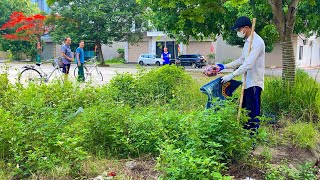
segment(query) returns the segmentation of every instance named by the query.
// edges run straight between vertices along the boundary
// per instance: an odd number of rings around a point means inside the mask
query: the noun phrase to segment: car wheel
[[[158,60],[156,63],[157,66],[160,66],[160,62]]]
[[[140,60],[139,65],[143,66],[144,64],[142,60],[141,62]]]
[[[191,66],[194,70],[196,68],[196,64],[194,63],[192,63]]]

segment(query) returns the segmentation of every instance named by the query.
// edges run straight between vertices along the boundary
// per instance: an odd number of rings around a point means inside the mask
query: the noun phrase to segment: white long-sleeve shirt
[[[243,48],[241,57],[234,61],[230,63],[225,65],[226,68],[232,69],[236,69],[233,73],[234,76],[244,75],[247,72],[246,82],[245,87],[245,89],[255,86],[258,86],[264,89],[264,84],[265,62],[265,44],[263,40],[258,34],[254,32],[252,46],[250,54],[248,56],[248,53],[250,41],[251,36],[245,40],[245,43]]]

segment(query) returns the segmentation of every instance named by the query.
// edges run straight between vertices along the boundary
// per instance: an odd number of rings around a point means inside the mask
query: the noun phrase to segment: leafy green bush
[[[190,76],[186,74],[183,70],[175,66],[164,66],[160,68],[156,68],[151,71],[147,71],[141,70],[135,77],[130,74],[121,74],[113,78],[110,83],[110,87],[112,90],[114,95],[114,99],[117,101],[123,102],[132,106],[142,105],[143,106],[153,104],[159,104],[164,105],[171,101],[178,101],[190,97],[191,92],[187,89],[192,86],[192,80]],[[174,103],[179,104],[179,101]],[[197,91],[200,95],[198,88]]]
[[[302,120],[308,122],[318,121],[320,113],[320,85],[305,72],[302,69],[297,71],[296,83],[292,89],[285,89],[281,79],[272,77],[273,78],[266,78],[265,85],[265,89],[262,95],[262,106],[264,114],[272,114],[280,116],[286,116],[290,117],[295,120]]]
[[[80,176],[83,161],[90,156],[136,157],[145,154],[151,154],[159,157],[159,169],[168,177],[179,179],[188,174],[191,180],[200,177],[223,177],[220,173],[224,170],[230,159],[236,159],[247,156],[251,141],[240,123],[236,122],[236,105],[228,101],[219,111],[213,112],[209,110],[204,112],[205,96],[199,92],[199,85],[194,82],[189,75],[176,66],[164,66],[146,71],[142,70],[135,76],[128,74],[120,74],[113,78],[109,85],[98,87],[89,86],[82,88],[77,84],[73,84],[69,82],[62,84],[55,83],[39,85],[31,84],[25,87],[20,84],[10,84],[6,74],[0,76],[0,129],[1,133],[0,140],[0,167],[7,167],[0,171],[5,177],[9,174],[17,179],[21,179],[61,167],[66,168],[70,176]],[[85,112],[76,116],[74,115],[80,106]],[[175,161],[176,157],[182,157],[181,161]]]
[[[124,48],[118,48],[117,51],[119,55],[120,56],[118,57],[123,59],[124,58],[125,50]]]
[[[14,167],[17,178],[21,178],[40,171],[44,171],[50,169],[59,164],[65,163],[71,166],[72,173],[79,173],[81,166],[80,162],[88,156],[81,145],[87,132],[88,133],[85,122],[74,121],[68,116],[75,111],[73,110],[71,87],[54,84],[48,86],[44,85],[40,86],[31,85],[26,88],[18,87],[13,88],[7,92],[6,96],[0,99],[3,103],[1,109],[3,115],[0,119],[0,128],[3,134],[0,146],[5,148],[0,156],[6,161]]]
[[[112,59],[107,59],[106,62],[108,64],[124,64],[126,62],[124,58],[114,58]]]
[[[181,119],[177,128],[180,131],[177,137],[168,137],[167,140],[162,143],[159,157],[158,158],[158,169],[164,173],[164,177],[170,179],[213,179],[222,171],[226,168],[225,164],[229,162],[230,159],[238,160],[247,156],[251,148],[252,139],[249,138],[247,131],[243,129],[242,124],[245,119],[239,123],[236,118],[237,106],[231,102],[229,102],[218,111],[214,112],[211,110],[204,112],[196,112]]]

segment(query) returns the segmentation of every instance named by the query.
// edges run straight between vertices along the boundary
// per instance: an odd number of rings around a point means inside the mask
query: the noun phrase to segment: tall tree
[[[17,11],[23,12],[24,14],[29,15],[33,13],[38,13],[41,11],[37,8],[36,4],[32,4],[30,0],[21,0],[17,1],[7,0],[1,0],[0,3],[0,27],[8,21],[12,13],[12,12]],[[35,45],[27,41],[13,41],[5,39],[1,35],[6,34],[14,33],[14,30],[8,29],[4,30],[0,30],[0,47],[0,51],[5,51],[9,50],[12,52],[13,58],[14,59],[21,59],[21,53],[25,53],[29,55],[32,55],[37,52],[35,52]]]
[[[293,85],[295,80],[295,60],[293,50],[292,37],[293,33],[306,33],[310,36],[310,32],[319,32],[320,26],[316,26],[320,23],[319,8],[320,0],[244,0],[240,1],[232,0],[204,0],[200,1],[192,0],[185,1],[181,0],[175,0],[169,1],[161,0],[157,1],[149,0],[139,0],[140,3],[145,5],[149,19],[152,22],[156,29],[165,31],[171,36],[178,37],[187,42],[190,36],[200,39],[212,35],[221,35],[232,44],[243,44],[229,29],[237,17],[244,15],[258,18],[258,22],[256,30],[266,41],[267,51],[271,51],[275,42],[280,41],[282,46],[283,80]]]
[[[136,27],[136,25],[140,18],[141,10],[135,0],[111,0],[107,1],[101,0],[71,0],[73,1],[56,0],[54,4],[51,7],[52,13],[59,14],[60,18],[55,20],[54,24],[56,24],[55,31],[51,33],[51,34],[55,41],[60,42],[64,36],[69,36],[76,41],[82,40],[94,42],[97,47],[99,58],[103,65],[104,61],[101,46],[103,44],[111,44],[115,41],[122,41],[137,42],[141,37],[141,29]]]
[[[280,0],[268,0],[268,2],[272,8],[272,12],[274,21],[273,21],[280,36],[280,40],[282,47],[282,52],[283,72],[282,76],[284,81],[289,83],[293,86],[295,79],[295,74],[296,68],[294,52],[292,40],[292,36],[295,30],[296,33],[305,32],[302,28],[295,28],[295,25],[300,21],[296,21],[298,13],[298,8],[302,3],[306,3],[315,5],[315,0],[309,0],[309,2],[304,2],[301,0],[279,1]],[[309,10],[308,14],[316,15],[315,12],[312,12],[311,8],[306,9]],[[314,32],[319,30],[319,26],[309,30]],[[319,10],[317,15],[318,17],[314,19],[319,22]],[[306,10],[301,9],[301,13]],[[300,24],[298,27],[302,25]],[[300,22],[301,23],[305,22]]]
[[[37,48],[39,57],[42,51],[41,40],[41,36],[42,36],[49,31],[49,27],[45,25],[46,16],[41,14],[37,14],[29,16],[25,16],[22,12],[13,12],[8,22],[3,25],[0,29],[1,30],[10,29],[14,29],[15,31],[14,33],[10,34],[5,34],[2,36],[6,39],[17,41],[22,41],[37,42]]]

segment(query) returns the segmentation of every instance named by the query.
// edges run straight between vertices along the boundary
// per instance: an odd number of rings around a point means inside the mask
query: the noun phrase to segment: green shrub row
[[[62,85],[56,83],[40,85],[29,84],[26,88],[20,84],[10,84],[6,74],[0,75],[0,168],[0,176],[5,171],[12,177],[21,179],[34,174],[46,172],[58,167],[68,167],[70,175],[81,176],[82,162],[90,156],[103,156],[117,158],[137,157],[146,154],[150,154],[157,157],[157,168],[162,174],[162,179],[216,179],[229,178],[221,176],[230,161],[246,158],[251,148],[252,139],[248,138],[248,132],[242,128],[242,123],[247,120],[244,115],[240,122],[237,122],[237,105],[233,102],[226,101],[217,111],[208,110],[204,111],[206,96],[199,92],[199,85],[186,73],[181,69],[175,66],[163,66],[149,71],[141,70],[136,75],[126,74],[117,74],[108,85],[97,87],[88,86],[82,89],[78,84],[66,83]],[[302,72],[298,72],[296,90],[291,94],[283,90],[281,82],[277,79],[267,79],[263,99],[264,112],[275,113],[314,121],[314,117],[319,117],[318,100],[311,101],[312,98],[317,99],[319,86],[311,79]],[[290,138],[296,131],[295,126],[288,130]],[[292,138],[302,141],[307,138],[301,138],[299,133]],[[85,111],[77,115],[74,114],[81,106]],[[298,90],[305,90],[300,94]],[[302,114],[299,110],[306,110]]]
[[[192,180],[202,173],[211,177],[219,175],[230,158],[239,158],[245,155],[250,145],[246,133],[235,119],[236,108],[232,103],[227,105],[217,112],[203,111],[206,97],[199,92],[199,86],[182,70],[174,66],[165,66],[147,71],[142,70],[135,76],[127,74],[120,74],[113,78],[110,84],[100,87],[88,86],[82,89],[78,84],[66,83],[62,85],[57,83],[38,85],[31,84],[25,87],[20,84],[10,84],[5,74],[0,76],[0,132],[0,174],[9,173],[8,177],[22,179],[32,174],[43,173],[59,167],[68,167],[70,175],[81,176],[82,162],[90,156],[111,156],[116,158],[131,157],[137,157],[147,153],[159,157],[158,164],[164,178],[169,177],[179,179],[188,175]],[[179,162],[174,162],[175,155],[185,158],[185,169],[171,169]],[[85,111],[77,115],[74,114],[81,106]],[[181,154],[170,154],[181,150]],[[170,148],[175,149],[172,153]]]

